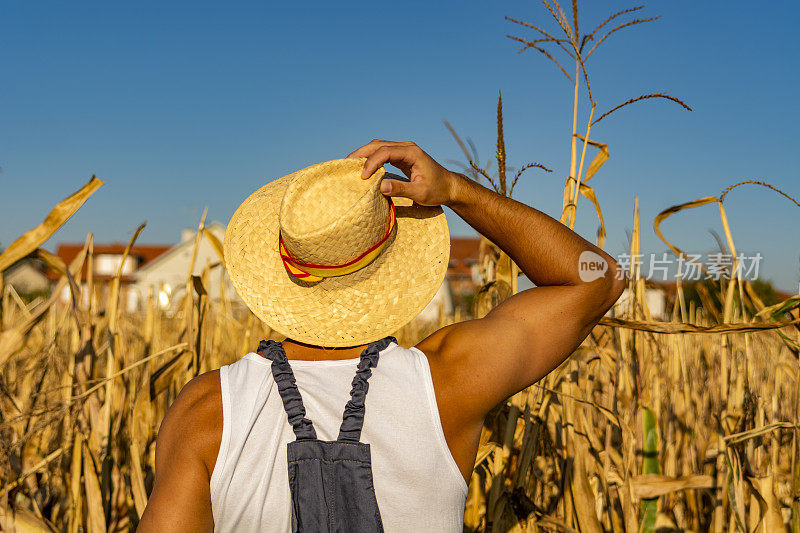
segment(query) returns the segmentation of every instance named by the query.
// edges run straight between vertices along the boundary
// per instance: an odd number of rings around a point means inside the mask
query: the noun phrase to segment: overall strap
[[[359,442],[364,419],[366,395],[369,387],[368,380],[372,373],[371,369],[378,365],[379,352],[386,348],[389,344],[396,341],[395,337],[388,336],[382,339],[370,343],[360,356],[356,374],[352,382],[351,397],[345,407],[339,434],[337,441],[346,441]]]
[[[261,340],[257,351],[272,361],[271,369],[289,421],[293,429],[297,440],[313,440],[317,438],[312,422],[307,417],[301,395],[297,387],[295,378],[281,343],[273,340],[266,341]]]

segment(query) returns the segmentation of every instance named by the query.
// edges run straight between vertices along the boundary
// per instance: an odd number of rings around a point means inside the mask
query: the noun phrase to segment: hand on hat
[[[408,198],[421,205],[429,206],[446,205],[451,201],[458,176],[443,167],[413,142],[393,142],[376,139],[349,154],[349,158],[367,158],[362,175],[362,179],[367,179],[384,164],[389,163],[401,170],[412,181],[408,182],[390,179],[384,179],[381,184],[381,192],[388,196],[398,196]]]

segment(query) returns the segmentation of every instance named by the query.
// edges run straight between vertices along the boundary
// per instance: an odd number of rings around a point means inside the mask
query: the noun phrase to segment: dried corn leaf
[[[767,476],[765,477],[748,479],[751,488],[756,495],[758,499],[761,520],[754,530],[757,533],[766,533],[784,530],[784,524],[781,512],[781,505],[774,492],[774,481],[773,476]]]
[[[475,469],[490,455],[496,450],[500,448],[497,444],[489,442],[488,443],[479,447],[476,458],[475,463]]]
[[[129,242],[124,250],[116,273],[112,281],[109,293],[108,305],[109,315],[109,328],[112,332],[116,332],[116,327],[119,299],[119,291],[122,273],[126,260],[130,253],[130,251],[138,237],[147,223],[143,223],[138,226]]]
[[[55,529],[51,528],[50,525],[35,516],[32,512],[22,509],[17,510],[7,509],[0,505],[0,530],[13,533],[54,533]]]
[[[744,495],[744,480],[742,468],[738,453],[736,450],[726,447],[724,455],[728,469],[727,474],[727,479],[728,501],[733,511],[731,518],[731,523],[736,525],[741,532],[746,531],[746,522],[745,511],[746,507]]]
[[[24,234],[11,244],[0,256],[0,273],[19,260],[23,258],[35,250],[60,228],[104,182],[93,176],[82,188],[72,195],[58,203],[51,211],[40,225]]]
[[[640,499],[655,498],[673,492],[688,489],[706,489],[715,487],[715,481],[713,477],[709,475],[689,475],[678,477],[672,477],[664,475],[652,474],[644,474],[635,476],[631,480],[632,487],[634,498]]]
[[[742,333],[772,330],[794,325],[800,323],[800,319],[782,322],[717,324],[712,326],[702,326],[686,323],[673,323],[654,321],[646,321],[622,319],[614,317],[605,316],[598,323],[602,325],[663,334],[675,334],[682,333],[697,334]]]
[[[571,487],[573,503],[581,532],[600,533],[603,531],[602,526],[597,517],[595,509],[596,501],[589,483],[586,459],[589,455],[587,447],[582,439],[575,439],[575,454],[573,467],[571,473]]]
[[[129,448],[131,460],[131,489],[133,496],[136,512],[140,520],[148,500],[142,473],[143,470],[140,458],[139,446],[134,438],[132,438]]]
[[[144,482],[140,451],[141,449],[140,444],[146,437],[149,429],[148,418],[148,414],[150,407],[146,394],[139,390],[135,399],[129,422],[130,438],[129,449],[131,462],[130,466],[131,470],[131,489],[137,514],[140,519],[147,503],[147,495]]]
[[[588,142],[581,134],[576,134],[577,137],[586,142],[591,146],[598,148],[598,151],[587,169],[583,182],[589,181],[599,169],[610,157],[609,149],[607,144],[589,139]]]
[[[75,317],[80,325],[85,324],[85,319],[78,303],[80,302],[81,288],[77,283],[73,274],[61,258],[41,248],[38,248],[29,255],[35,257],[42,261],[46,266],[56,272],[61,276],[65,276],[70,288],[70,293],[73,310]]]
[[[90,451],[86,443],[83,443],[83,470],[85,489],[85,495],[87,500],[89,533],[102,533],[107,531],[101,489],[94,460]]]
[[[661,232],[660,226],[663,221],[670,216],[680,211],[705,205],[718,201],[717,197],[705,197],[686,203],[672,206],[660,212],[654,219],[654,230],[659,237],[677,256],[682,257],[685,253],[668,241]]]
[[[223,246],[219,239],[207,228],[203,227],[202,231],[204,237],[206,237],[212,246],[218,257],[223,265],[225,264],[224,254],[223,250]]]
[[[150,397],[153,399],[169,386],[178,372],[186,369],[191,361],[191,352],[187,351],[182,351],[169,360],[151,375],[150,382]]]
[[[48,464],[61,456],[63,452],[63,448],[59,448],[42,459],[37,463],[19,475],[15,481],[6,484],[0,491],[0,496],[3,496],[18,486],[28,477],[44,469]],[[42,440],[45,441],[49,440],[46,435],[42,435]],[[26,448],[26,450],[34,451],[33,448]]]
[[[600,226],[598,232],[598,238],[597,245],[600,249],[604,247],[605,241],[607,235],[602,212],[601,208],[593,189],[585,183],[580,183],[580,191],[582,195],[591,201],[595,208]]]
[[[39,305],[30,317],[19,324],[0,332],[0,368],[2,368],[11,356],[21,349],[25,344],[28,339],[28,335],[34,326],[39,323],[46,313],[49,308],[57,301],[61,294],[62,289],[66,286],[66,278],[62,278],[52,291],[50,298],[45,302]],[[87,248],[84,248],[82,252],[75,258],[70,266],[70,270],[74,275],[81,270],[86,254]]]
[[[83,501],[81,498],[81,480],[83,440],[81,434],[76,432],[73,445],[70,472],[70,499],[71,513],[69,527],[69,533],[78,533],[82,525],[82,519]]]

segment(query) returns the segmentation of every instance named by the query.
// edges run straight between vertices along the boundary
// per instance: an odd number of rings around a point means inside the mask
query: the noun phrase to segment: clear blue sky
[[[566,79],[538,52],[516,53],[518,46],[504,36],[522,29],[502,19],[508,15],[553,26],[544,7],[536,1],[396,2],[146,2],[85,2],[5,1],[0,14],[0,242],[5,245],[41,221],[54,203],[74,191],[94,173],[107,182],[47,245],[83,239],[90,230],[98,241],[126,241],[140,221],[148,221],[141,242],[175,242],[182,228],[196,225],[204,206],[209,205],[209,220],[226,221],[243,198],[268,180],[313,163],[342,156],[374,137],[415,141],[443,162],[462,157],[441,121],[445,118],[478,145],[483,161],[494,154],[496,93],[503,91],[509,164],[540,161],[554,169],[553,175],[529,171],[514,196],[557,217],[569,158],[571,91]],[[588,64],[600,112],[641,93],[667,91],[683,99],[695,109],[692,113],[665,101],[649,101],[619,112],[598,125],[592,136],[610,145],[612,158],[592,181],[605,213],[609,235],[607,249],[615,254],[625,250],[635,195],[640,197],[644,253],[666,250],[651,228],[654,216],[667,206],[714,194],[742,179],[763,179],[799,197],[797,125],[800,121],[797,23],[800,4],[788,0],[767,3],[672,0],[649,3],[643,13],[664,15],[659,21],[614,34]],[[733,193],[725,203],[738,250],[763,253],[762,275],[785,290],[796,291],[800,269],[800,209],[771,191],[751,186]],[[717,248],[709,229],[722,233],[715,205],[676,215],[663,226],[667,234],[687,251],[708,252]],[[592,27],[610,13],[636,4],[616,1],[583,3],[582,27]],[[577,229],[591,241],[597,228],[592,207],[583,199]],[[451,233],[466,236],[470,228],[450,213]]]

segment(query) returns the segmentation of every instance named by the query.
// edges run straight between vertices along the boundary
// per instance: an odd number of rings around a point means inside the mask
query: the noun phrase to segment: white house
[[[438,322],[441,314],[448,315],[452,315],[454,310],[452,293],[447,278],[445,278],[433,298],[415,319],[424,322]]]
[[[195,242],[196,230],[183,230],[181,241],[141,268],[135,274],[134,288],[139,293],[139,301],[145,302],[149,291],[155,295],[161,308],[167,310],[174,309],[174,305],[179,305],[185,293],[193,249]],[[199,276],[208,268],[209,272],[207,291],[210,298],[217,299],[224,293],[226,298],[238,301],[238,296],[232,286],[221,259],[208,238],[202,236],[199,242],[192,274]],[[224,237],[225,227],[216,221],[206,226],[206,230],[213,234],[221,243]]]
[[[38,262],[28,259],[24,259],[8,269],[4,274],[4,282],[14,288],[19,295],[29,295],[37,293],[45,293],[49,291],[50,283],[41,266]]]
[[[666,319],[666,293],[664,289],[659,287],[651,288],[647,287],[644,294],[646,304],[651,316],[656,319],[661,320]],[[620,316],[628,306],[630,301],[630,292],[626,287],[622,294],[613,307],[609,312],[616,316]]]

